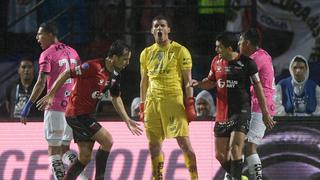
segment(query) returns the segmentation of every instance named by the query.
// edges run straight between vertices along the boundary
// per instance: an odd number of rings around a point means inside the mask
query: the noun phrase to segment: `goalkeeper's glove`
[[[187,97],[185,101],[185,109],[188,121],[188,123],[189,123],[194,120],[196,116],[195,107],[195,98],[193,97]]]

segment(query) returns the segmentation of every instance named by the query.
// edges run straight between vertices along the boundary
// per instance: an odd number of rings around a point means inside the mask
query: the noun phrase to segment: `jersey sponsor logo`
[[[244,68],[237,66],[234,67],[235,72],[239,71],[237,70],[242,70]]]
[[[238,81],[234,80],[228,80],[224,81],[223,79],[218,79],[217,84],[219,88],[225,88],[223,87],[231,88],[235,88],[238,83]]]
[[[231,72],[231,67],[227,66],[225,68],[224,66],[225,72]]]

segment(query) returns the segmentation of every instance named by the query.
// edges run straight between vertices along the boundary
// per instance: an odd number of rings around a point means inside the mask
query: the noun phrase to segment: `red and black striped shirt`
[[[248,57],[240,55],[237,59],[230,61],[223,59],[218,55],[213,58],[211,65],[211,69],[207,78],[217,83],[216,108],[216,122],[227,122],[230,117],[235,114],[239,114],[244,111],[250,111],[251,104],[250,89],[251,82],[250,77],[258,72],[257,67],[254,61]]]

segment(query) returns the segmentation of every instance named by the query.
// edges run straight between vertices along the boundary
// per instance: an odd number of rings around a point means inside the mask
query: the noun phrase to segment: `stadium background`
[[[139,55],[143,48],[151,44],[153,39],[149,32],[151,19],[161,13],[170,17],[173,31],[171,35],[172,39],[185,45],[191,52],[193,59],[193,78],[199,79],[207,75],[212,57],[215,55],[213,41],[217,34],[225,29],[238,33],[246,27],[251,26],[259,28],[263,36],[262,46],[273,56],[276,73],[276,81],[289,75],[287,68],[293,53],[303,55],[309,59],[310,67],[310,78],[319,83],[319,31],[320,0],[286,0],[282,1],[272,0],[133,0],[32,0],[19,1],[29,4],[28,8],[20,9],[15,0],[0,1],[0,101],[1,105],[0,142],[0,179],[48,179],[46,145],[42,137],[42,128],[41,117],[32,119],[34,122],[25,127],[18,122],[14,122],[7,117],[3,110],[4,89],[11,82],[17,79],[17,66],[20,58],[24,56],[30,56],[37,62],[41,50],[35,39],[37,27],[41,22],[48,21],[54,22],[58,25],[60,40],[74,47],[78,51],[82,61],[98,57],[104,57],[112,41],[119,38],[127,41],[132,47],[133,56],[130,64],[123,72],[122,95],[129,113],[129,106],[133,98],[139,95]],[[275,131],[269,132],[271,138],[264,141],[267,145],[261,146],[260,150],[265,157],[264,161],[270,168],[265,167],[268,179],[318,179],[320,171],[319,127],[320,122],[318,118],[295,118],[285,117],[278,120],[282,122]],[[99,107],[97,115],[108,129],[114,133],[120,143],[115,149],[115,153],[124,154],[128,152],[132,158],[131,170],[126,169],[125,156],[112,156],[118,163],[110,163],[108,179],[150,179],[149,160],[145,160],[146,146],[144,137],[136,139],[128,135],[125,129],[120,129],[123,123],[119,122],[110,102],[107,100]],[[202,121],[191,124],[191,136],[195,145],[201,169],[201,179],[218,179],[222,173],[213,155],[212,121]],[[187,175],[174,142],[168,140],[168,147],[166,157],[167,169],[165,173],[168,179],[184,179]],[[273,145],[268,144],[271,140],[278,139]],[[171,161],[170,156],[177,156],[176,161]],[[92,172],[92,164],[87,171]],[[287,146],[288,142],[294,146]]]

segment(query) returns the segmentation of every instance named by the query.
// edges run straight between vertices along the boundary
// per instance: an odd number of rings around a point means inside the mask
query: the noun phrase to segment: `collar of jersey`
[[[157,48],[161,49],[162,50],[168,50],[171,44],[173,44],[174,41],[172,41],[165,46],[160,46],[159,44],[155,43]]]

